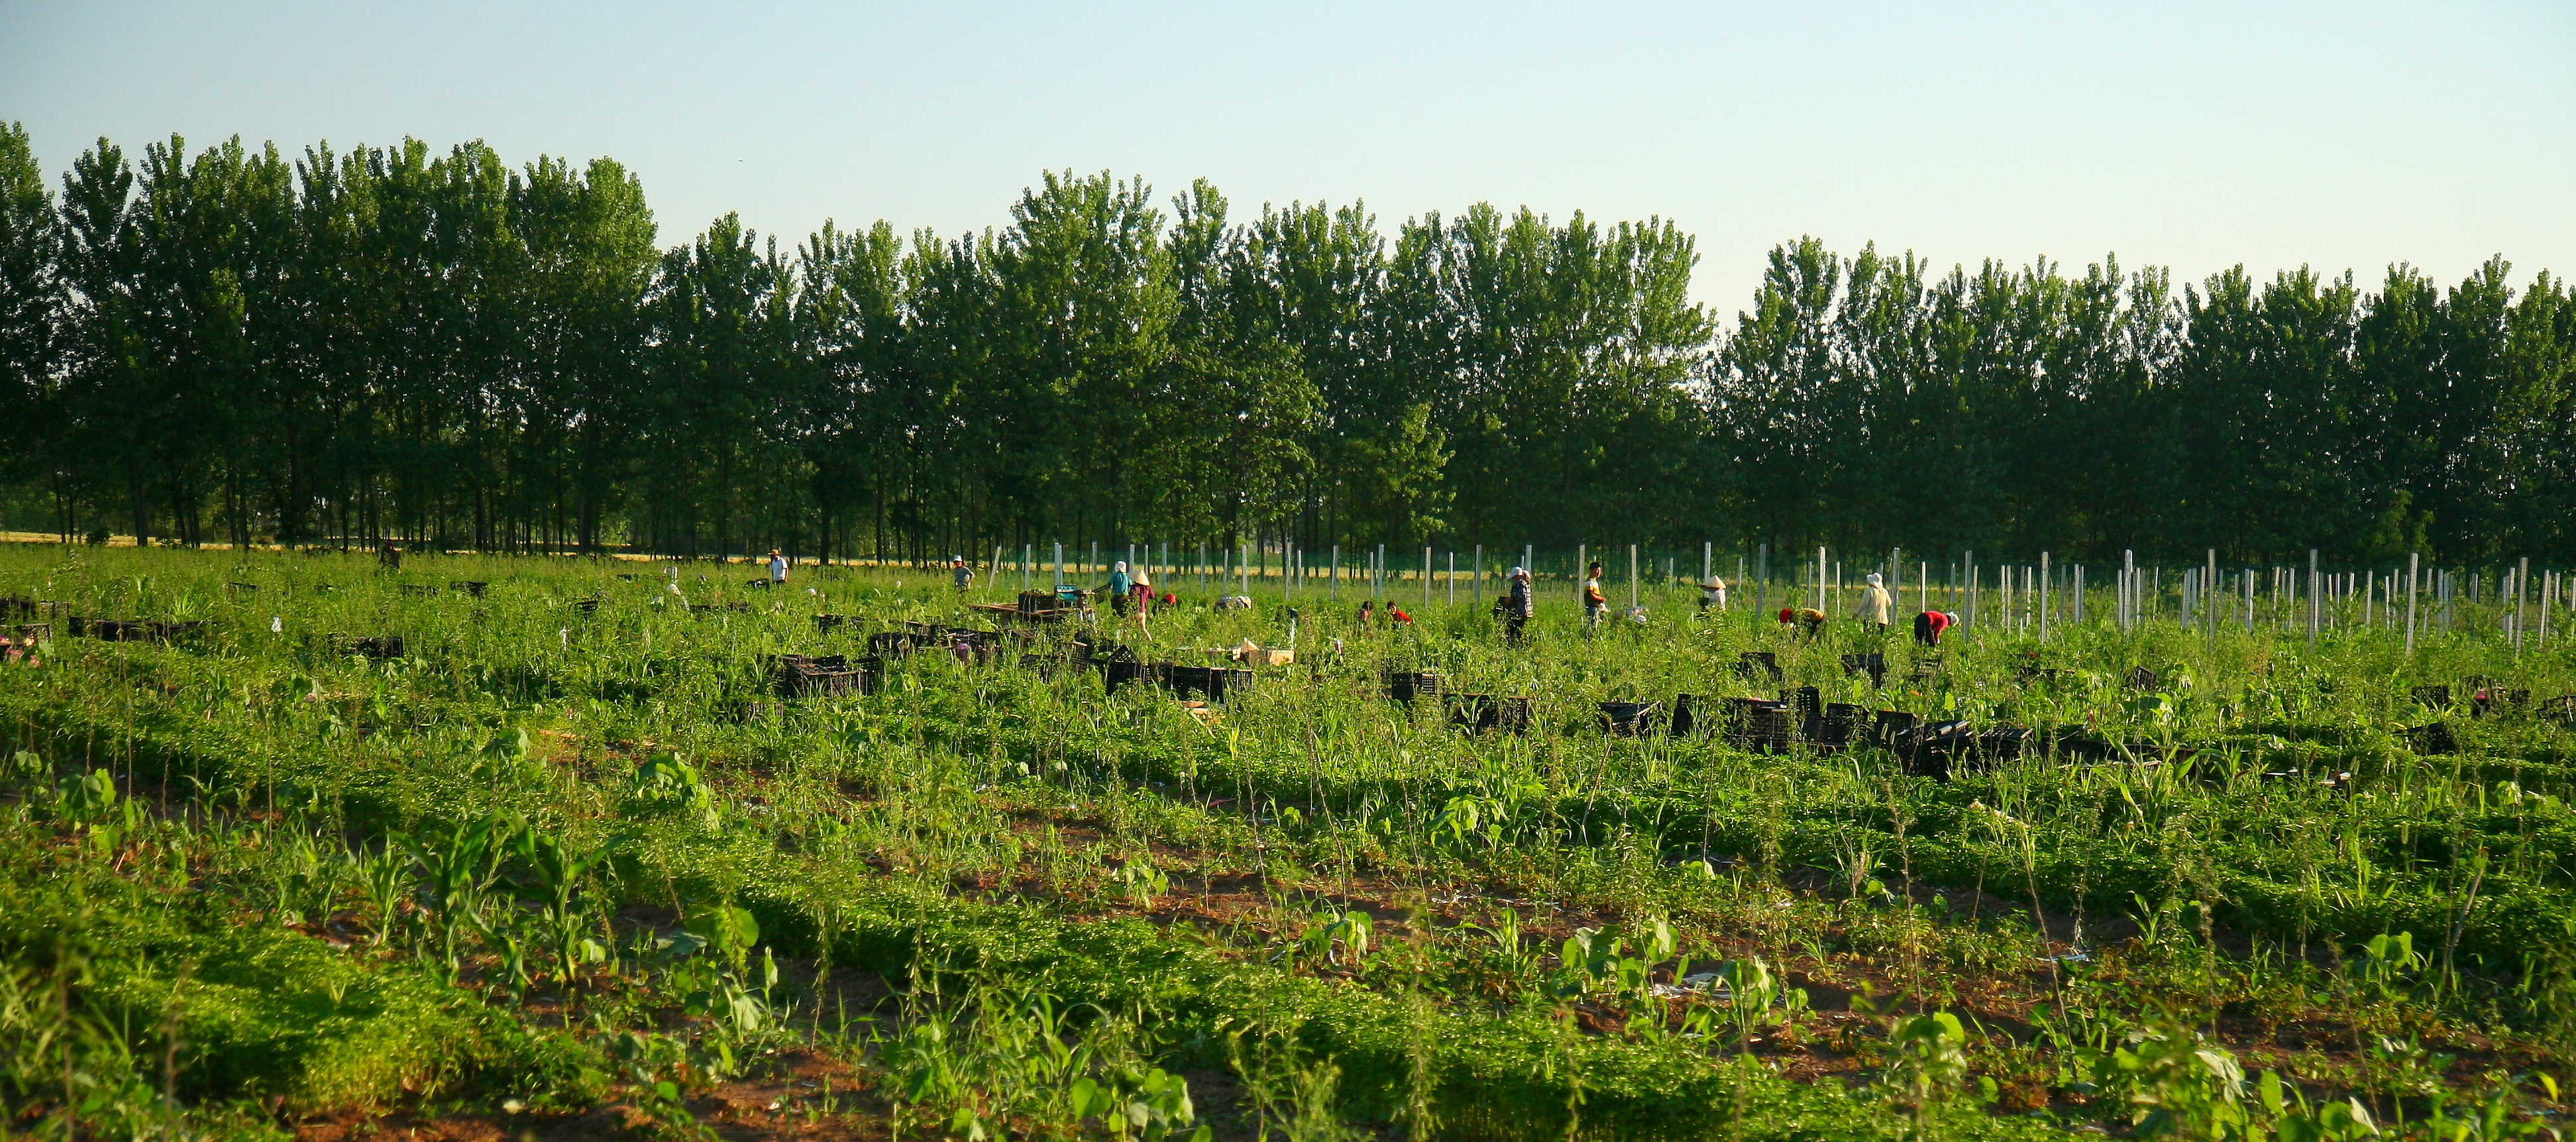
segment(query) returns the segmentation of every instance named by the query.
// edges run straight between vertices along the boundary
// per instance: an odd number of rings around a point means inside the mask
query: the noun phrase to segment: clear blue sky
[[[2373,280],[2402,260],[2453,281],[2496,252],[2514,260],[2517,282],[2541,268],[2576,274],[2576,2],[2391,4],[2364,3],[1515,5],[621,4],[0,2],[0,118],[24,120],[52,171],[102,134],[132,148],[177,131],[195,147],[235,134],[283,146],[485,139],[516,166],[541,154],[616,157],[641,175],[667,246],[729,209],[792,243],[827,218],[947,231],[1004,225],[1012,198],[1044,168],[1141,174],[1166,195],[1209,176],[1246,217],[1267,202],[1364,199],[1388,230],[1402,217],[1484,201],[1606,220],[1661,214],[1699,236],[1698,296],[1726,316],[1743,306],[1770,245],[1810,233],[1849,253],[1868,240],[1947,264],[2044,255],[2076,267],[2107,252],[2193,280],[2241,261],[2260,274],[2303,264]]]

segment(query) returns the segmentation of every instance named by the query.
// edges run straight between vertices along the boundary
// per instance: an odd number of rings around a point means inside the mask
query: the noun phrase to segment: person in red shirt
[[[1393,625],[1410,626],[1413,621],[1408,613],[1397,607],[1390,605],[1387,612],[1389,619]]]
[[[1918,613],[1914,621],[1914,636],[1917,642],[1926,647],[1937,647],[1942,636],[1955,620],[1944,612],[1925,611]]]

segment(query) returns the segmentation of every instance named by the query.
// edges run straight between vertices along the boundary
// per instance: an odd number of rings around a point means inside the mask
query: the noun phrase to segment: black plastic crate
[[[1533,721],[1532,700],[1525,696],[1497,696],[1481,693],[1458,693],[1450,695],[1450,718],[1452,723],[1472,732],[1499,729],[1514,733],[1526,733]]]
[[[1785,679],[1785,674],[1778,662],[1776,653],[1767,651],[1741,653],[1734,669],[1737,675],[1749,681],[1777,684]]]
[[[1438,697],[1444,692],[1444,679],[1440,674],[1433,672],[1387,670],[1383,673],[1382,680],[1385,692],[1390,700],[1408,704],[1420,696]]]
[[[2437,721],[2406,729],[2404,735],[2410,750],[2418,755],[2429,756],[2454,754],[2458,751],[2458,739],[2446,722]]]
[[[1637,736],[1652,732],[1661,721],[1661,704],[1654,702],[1611,701],[1598,703],[1600,722],[1605,732],[1613,736]]]

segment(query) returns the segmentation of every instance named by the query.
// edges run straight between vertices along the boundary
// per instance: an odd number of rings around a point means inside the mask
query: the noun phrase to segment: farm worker
[[[1525,624],[1534,616],[1534,602],[1532,594],[1530,573],[1526,568],[1515,566],[1511,572],[1509,593],[1503,601],[1501,613],[1505,621],[1507,643],[1517,645],[1523,640]]]
[[[1372,629],[1376,618],[1373,600],[1363,601],[1358,611],[1357,616],[1358,626],[1364,631]]]
[[[1914,636],[1917,642],[1926,647],[1937,647],[1942,636],[1954,620],[1943,612],[1925,611],[1918,613],[1914,621]]]
[[[1409,614],[1398,607],[1391,605],[1386,611],[1391,625],[1408,626],[1412,625],[1413,621]]]
[[[767,562],[770,581],[774,585],[784,585],[788,575],[789,563],[779,549],[771,549]]]
[[[383,540],[378,556],[383,569],[398,571],[401,559],[401,552],[392,539],[388,537]]]
[[[1864,622],[1874,624],[1878,631],[1884,632],[1889,625],[1889,614],[1892,601],[1890,594],[1883,585],[1883,577],[1878,573],[1871,573],[1866,576],[1867,588],[1859,611]]]
[[[1813,641],[1821,635],[1828,617],[1822,612],[1813,608],[1785,607],[1778,614],[1778,621],[1784,625],[1795,624],[1801,637],[1808,641]]]
[[[1603,619],[1608,606],[1608,601],[1601,587],[1602,564],[1596,561],[1588,565],[1582,593],[1587,638]]]
[[[951,568],[955,591],[962,593],[969,589],[975,576],[975,572],[962,555],[952,555]]]
[[[1123,619],[1127,613],[1133,583],[1126,561],[1117,561],[1103,590],[1110,595],[1114,615]]]
[[[1704,613],[1712,609],[1723,612],[1727,609],[1726,598],[1728,586],[1722,578],[1712,575],[1699,584],[1702,594],[1699,610]]]
[[[1145,628],[1154,597],[1152,585],[1146,573],[1140,568],[1134,572],[1131,590],[1140,630]],[[1145,635],[1149,641],[1153,638],[1148,630]]]

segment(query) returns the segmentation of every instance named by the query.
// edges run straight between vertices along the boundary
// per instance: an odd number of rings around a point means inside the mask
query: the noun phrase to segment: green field
[[[2171,590],[2127,633],[2101,585],[2049,638],[1991,618],[1948,640],[1939,670],[1842,618],[1810,646],[1747,608],[1701,618],[1683,588],[1650,585],[1649,622],[1586,633],[1559,586],[1517,648],[1478,603],[1415,605],[1411,629],[1358,629],[1358,591],[1300,588],[1296,657],[1208,707],[1065,660],[1071,630],[1144,663],[1223,664],[1202,648],[1288,642],[1279,584],[1255,585],[1253,611],[1212,611],[1191,577],[1145,643],[1133,625],[1048,625],[983,662],[939,646],[885,660],[873,695],[781,698],[764,655],[867,653],[869,636],[913,622],[991,627],[962,603],[1008,600],[1017,576],[961,599],[937,569],[801,569],[786,591],[750,590],[747,564],[638,562],[416,555],[391,574],[354,555],[0,547],[0,595],[64,605],[0,620],[54,624],[39,658],[0,669],[0,1089],[9,1133],[53,1137],[604,1135],[1031,1138],[1992,1138],[2104,1129],[2119,1136],[2488,1138],[2551,1132],[2576,1034],[2576,735],[2546,705],[2576,688],[2558,618],[2514,648],[2488,601],[2424,610],[2416,641],[2347,607],[2310,646],[2304,608],[2184,628]],[[2020,757],[1962,754],[1942,779],[1883,744],[1759,753],[1731,743],[1716,702],[1810,685],[1822,701],[2033,731]],[[1390,701],[1386,670],[1438,672],[1450,690],[1533,699],[1527,733],[1460,729],[1441,700]],[[1698,733],[1605,733],[1599,703],[1697,695]],[[165,642],[71,637],[70,616],[205,623]],[[1782,682],[1737,673],[1744,651],[1777,653]],[[1883,688],[1839,661],[1874,650],[1889,664]],[[2471,702],[2466,677],[2527,701]]]

